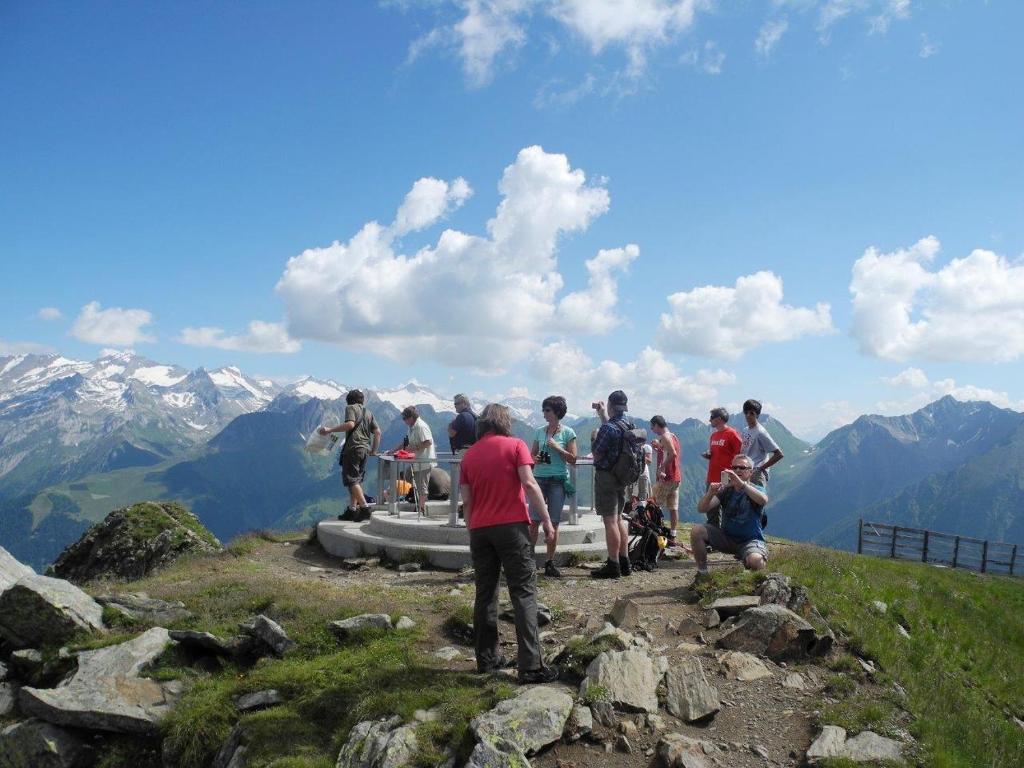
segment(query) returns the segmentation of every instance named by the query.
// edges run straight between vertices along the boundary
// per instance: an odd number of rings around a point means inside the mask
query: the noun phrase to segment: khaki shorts
[[[595,497],[594,504],[596,513],[602,517],[606,517],[620,514],[626,502],[626,490],[624,486],[618,485],[610,471],[595,470]]]
[[[680,481],[657,481],[654,487],[654,497],[657,504],[662,507],[671,510],[678,510],[679,492]]]
[[[428,499],[428,494],[430,471],[428,468],[414,470],[413,472],[417,498],[418,503],[422,508],[426,508],[426,503]]]
[[[759,554],[767,563],[768,557],[768,552],[766,544],[763,540],[753,539],[744,542],[730,537],[720,528],[710,524],[705,526],[709,542],[713,548],[721,552],[735,555],[738,560],[745,562],[747,557],[752,554]]]

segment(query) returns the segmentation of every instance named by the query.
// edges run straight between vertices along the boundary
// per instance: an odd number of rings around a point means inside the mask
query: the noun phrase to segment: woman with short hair
[[[477,442],[467,450],[461,462],[460,487],[466,523],[470,533],[470,545],[475,581],[474,627],[477,668],[482,673],[498,670],[508,662],[500,655],[498,643],[498,588],[500,575],[503,569],[513,607],[518,645],[518,679],[521,684],[549,682],[557,678],[558,669],[544,666],[540,648],[537,620],[537,583],[533,546],[529,534],[530,517],[527,509],[526,496],[539,512],[546,537],[555,534],[540,489],[532,473],[533,461],[525,442],[511,435],[511,418],[507,406],[488,404],[477,419]]]
[[[546,576],[558,578],[562,575],[553,562],[557,547],[558,531],[566,495],[566,484],[569,480],[568,464],[575,464],[577,456],[576,434],[572,428],[562,425],[561,420],[567,413],[566,398],[559,396],[549,396],[543,400],[541,408],[547,425],[536,430],[532,448],[532,453],[535,463],[533,472],[544,498],[545,504],[554,529],[554,535],[546,537],[546,560],[544,570]],[[531,524],[530,533],[531,541],[536,545],[542,516],[531,504],[530,511]]]

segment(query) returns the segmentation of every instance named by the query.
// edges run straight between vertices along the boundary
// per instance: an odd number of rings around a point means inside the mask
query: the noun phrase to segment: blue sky
[[[155,360],[193,367],[236,363],[246,371],[283,378],[309,374],[353,385],[393,385],[413,377],[443,391],[564,393],[581,406],[619,386],[634,394],[638,410],[681,418],[757,396],[800,433],[813,437],[863,412],[902,413],[948,392],[1024,409],[1024,294],[1014,289],[1024,274],[1024,76],[1017,39],[1024,17],[1022,4],[885,0],[700,1],[417,2],[386,3],[5,3],[0,16],[0,257],[3,263],[0,353],[42,348],[93,358],[103,347],[131,347]]]

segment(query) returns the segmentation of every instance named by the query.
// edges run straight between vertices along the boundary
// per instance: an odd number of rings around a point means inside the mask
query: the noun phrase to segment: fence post
[[[927,563],[928,553],[929,535],[929,531],[925,530],[924,534],[923,547],[922,562]]]
[[[960,536],[955,536],[955,543],[953,557],[952,567],[957,568],[959,545],[960,547]]]
[[[893,526],[892,532],[891,549],[891,558],[895,559],[896,555],[897,533],[899,529],[898,526]]]
[[[857,553],[862,555],[863,531],[863,518],[859,518],[858,539],[858,546]]]
[[[984,573],[986,572],[987,564],[988,540],[984,540],[983,545],[981,563],[981,572]]]
[[[1018,545],[1014,545],[1012,550],[1010,564],[1009,569],[1009,573],[1011,576],[1014,575],[1014,570],[1017,553]]]

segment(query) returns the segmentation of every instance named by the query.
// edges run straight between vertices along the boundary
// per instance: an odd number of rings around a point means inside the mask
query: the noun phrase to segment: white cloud
[[[577,410],[585,412],[591,402],[604,399],[612,390],[621,389],[628,394],[631,414],[647,417],[660,412],[672,421],[703,411],[716,404],[719,386],[735,384],[735,375],[720,369],[710,370],[702,369],[693,374],[685,374],[660,352],[649,347],[642,350],[633,361],[621,363],[607,359],[595,364],[583,350],[570,342],[560,341],[547,345],[538,351],[530,361],[530,374],[549,384],[550,389],[564,395]]]
[[[465,179],[459,177],[450,184],[442,180],[428,177],[420,179],[415,183],[398,210],[392,230],[396,237],[425,228],[435,223],[451,210],[459,207],[471,196],[472,191]]]
[[[16,342],[10,341],[0,338],[0,356],[10,356],[26,354],[49,354],[55,350],[47,346],[32,342]]]
[[[873,34],[885,34],[893,21],[907,19],[910,15],[910,0],[828,0],[820,7],[818,27],[823,44],[828,42],[831,28],[842,20],[857,14],[866,13],[870,14],[867,20],[869,31]]]
[[[588,260],[585,265],[589,275],[589,281],[586,290],[569,293],[560,301],[558,309],[560,330],[565,333],[578,332],[605,333],[616,327],[621,321],[613,312],[618,300],[618,286],[615,272],[625,272],[633,260],[639,256],[639,247],[633,243],[621,248],[600,250],[595,258]]]
[[[37,317],[42,320],[47,321],[55,321],[63,318],[63,314],[59,308],[53,307],[43,307],[38,310]]]
[[[486,84],[492,79],[494,62],[506,49],[517,48],[525,42],[525,28],[515,19],[516,15],[528,9],[530,3],[525,0],[468,0],[465,4],[466,16],[453,26],[466,76],[471,85],[478,87]]]
[[[766,58],[770,56],[775,47],[788,29],[788,21],[784,19],[766,21],[759,31],[756,39],[754,45],[756,53],[762,58]]]
[[[910,17],[910,0],[886,0],[882,5],[881,11],[877,15],[873,16],[869,20],[869,27],[872,33],[881,34],[886,33],[894,20],[904,20]]]
[[[914,411],[941,397],[949,395],[961,401],[987,401],[999,407],[1024,411],[1024,400],[1013,398],[1006,392],[969,384],[960,385],[952,378],[930,381],[924,371],[918,368],[908,368],[893,377],[883,377],[883,382],[895,388],[908,390],[912,393],[907,398],[893,401],[885,401],[878,403],[878,409],[881,413],[901,414]]]
[[[184,328],[178,340],[186,345],[256,353],[294,353],[300,351],[302,345],[297,340],[290,338],[283,323],[272,323],[256,320],[249,323],[247,334],[230,335],[218,327]]]
[[[717,75],[722,72],[726,54],[718,48],[717,42],[708,40],[702,48],[692,48],[681,55],[679,59],[680,63],[699,69],[707,74]]]
[[[927,236],[910,247],[884,254],[872,246],[854,264],[850,289],[853,296],[853,332],[865,354],[897,361],[911,359],[1005,362],[1019,359],[1024,353],[1024,295],[1017,289],[1024,279],[1024,264],[1014,263],[988,250],[979,249],[934,271],[927,269],[940,250],[940,242],[933,236]]]
[[[346,242],[308,250],[290,259],[276,289],[286,302],[288,330],[292,338],[319,340],[383,354],[404,361],[427,358],[493,372],[529,354],[550,332],[557,310],[557,295],[564,285],[555,259],[560,236],[585,229],[609,208],[609,194],[602,186],[589,184],[583,171],[571,168],[567,157],[535,146],[521,150],[514,163],[506,167],[498,188],[502,198],[494,216],[486,223],[486,237],[447,228],[434,243],[410,255],[397,251],[396,238],[407,228],[397,222],[388,227],[371,220]],[[463,198],[455,183],[443,197],[451,206]],[[433,222],[426,214],[415,219],[421,227]],[[421,208],[439,216],[444,212],[436,205]],[[601,293],[601,266],[596,283],[589,288]],[[430,200],[439,200],[442,194],[431,186]]]
[[[927,33],[921,33],[920,40],[919,57],[925,59],[932,57],[938,53],[940,47],[938,43],[933,43],[928,37]]]
[[[84,306],[72,326],[70,334],[79,340],[94,344],[121,347],[131,347],[140,343],[155,342],[155,337],[142,330],[153,322],[151,313],[142,309],[125,309],[116,307],[102,309],[99,302],[93,301]]]
[[[667,296],[671,312],[662,314],[657,338],[659,348],[667,352],[692,354],[735,360],[751,349],[766,343],[792,340],[807,335],[818,335],[832,332],[830,306],[819,302],[814,309],[793,307],[783,303],[783,282],[772,272],[762,271],[736,279],[735,287],[705,286]]]

